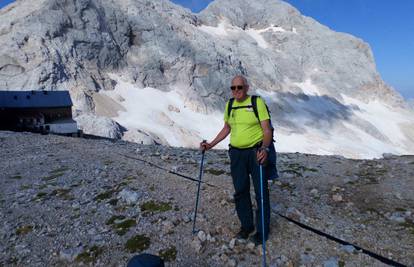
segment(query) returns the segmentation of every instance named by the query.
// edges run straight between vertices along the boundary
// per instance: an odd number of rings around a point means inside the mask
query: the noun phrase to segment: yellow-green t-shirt
[[[235,107],[252,105],[251,102],[251,96],[248,96],[244,101],[240,102],[234,100],[231,112],[229,117],[228,114],[228,110],[229,100],[227,103],[225,108],[224,117],[224,121],[229,124],[231,129],[230,138],[230,145],[234,147],[241,148],[247,148],[252,147],[258,143],[263,140],[263,131],[259,122],[255,115],[252,107],[248,108],[244,108],[234,109]],[[270,118],[265,105],[264,101],[259,97],[257,97],[257,107],[259,119],[260,121],[269,120]]]

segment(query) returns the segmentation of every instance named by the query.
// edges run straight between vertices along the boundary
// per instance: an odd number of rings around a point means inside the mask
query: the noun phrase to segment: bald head
[[[236,75],[238,76],[235,76],[232,80],[231,84],[234,85],[243,85],[248,87],[248,83],[246,78],[245,77],[241,75]]]

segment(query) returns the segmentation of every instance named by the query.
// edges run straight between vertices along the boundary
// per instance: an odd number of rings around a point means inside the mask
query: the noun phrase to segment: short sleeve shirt
[[[231,129],[230,136],[230,145],[234,147],[241,148],[247,148],[252,147],[263,140],[263,131],[259,121],[268,120],[270,119],[267,109],[263,100],[259,97],[257,97],[257,107],[259,119],[255,116],[254,112],[252,107],[248,108],[244,108],[234,109],[234,107],[247,106],[251,106],[251,96],[248,96],[244,101],[240,102],[234,100],[233,107],[231,111],[230,116],[228,116],[228,107],[229,103],[228,101],[225,108],[224,117],[224,121],[229,124]]]

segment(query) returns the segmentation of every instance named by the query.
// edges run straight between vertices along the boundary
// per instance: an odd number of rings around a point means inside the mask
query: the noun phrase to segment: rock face
[[[0,44],[3,48],[0,54],[0,90],[21,89],[69,90],[75,104],[75,115],[90,113],[113,118],[129,131],[127,139],[148,143],[161,141],[169,144],[191,146],[198,142],[183,139],[199,140],[207,129],[215,127],[218,132],[221,123],[204,124],[195,129],[187,128],[196,122],[194,117],[182,124],[175,113],[183,114],[187,111],[211,115],[222,110],[229,95],[227,88],[232,75],[243,74],[248,78],[253,92],[264,96],[273,113],[279,136],[288,143],[299,136],[310,140],[299,147],[285,146],[283,150],[315,151],[311,144],[321,142],[317,153],[339,154],[357,157],[368,153],[360,149],[367,138],[374,140],[371,146],[382,152],[403,153],[414,153],[410,148],[414,147],[414,113],[397,93],[384,83],[376,70],[374,58],[368,44],[348,34],[334,32],[310,18],[302,16],[295,8],[279,0],[216,0],[198,15],[165,0],[126,0],[122,1],[100,0],[76,0],[72,1],[46,0],[32,1],[20,0],[0,10]],[[124,106],[125,94],[104,98],[105,93],[122,89],[122,82],[130,84],[135,89],[154,88],[163,92],[175,92],[183,102],[179,112],[175,109],[155,110],[151,119],[145,118],[150,126],[137,125],[119,117],[131,111]],[[356,135],[353,145],[341,145],[335,137],[340,134],[347,140]],[[396,113],[389,117],[381,116],[376,108],[369,110],[373,105],[380,106],[385,114]],[[387,131],[390,124],[400,133],[396,135]],[[153,134],[159,126],[169,128],[161,133]],[[371,115],[381,120],[371,120]],[[404,114],[396,120],[396,114]],[[334,143],[340,148],[333,148]],[[179,138],[173,134],[186,137]]]
[[[105,117],[101,117],[91,114],[84,114],[77,117],[78,126],[82,129],[84,133],[96,135],[109,138],[114,138],[118,139],[122,137],[122,127],[111,119]]]

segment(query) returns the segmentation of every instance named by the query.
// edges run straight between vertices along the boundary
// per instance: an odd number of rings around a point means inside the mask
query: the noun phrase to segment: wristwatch
[[[268,152],[271,150],[267,147],[260,147],[259,150],[266,150],[264,151]]]

